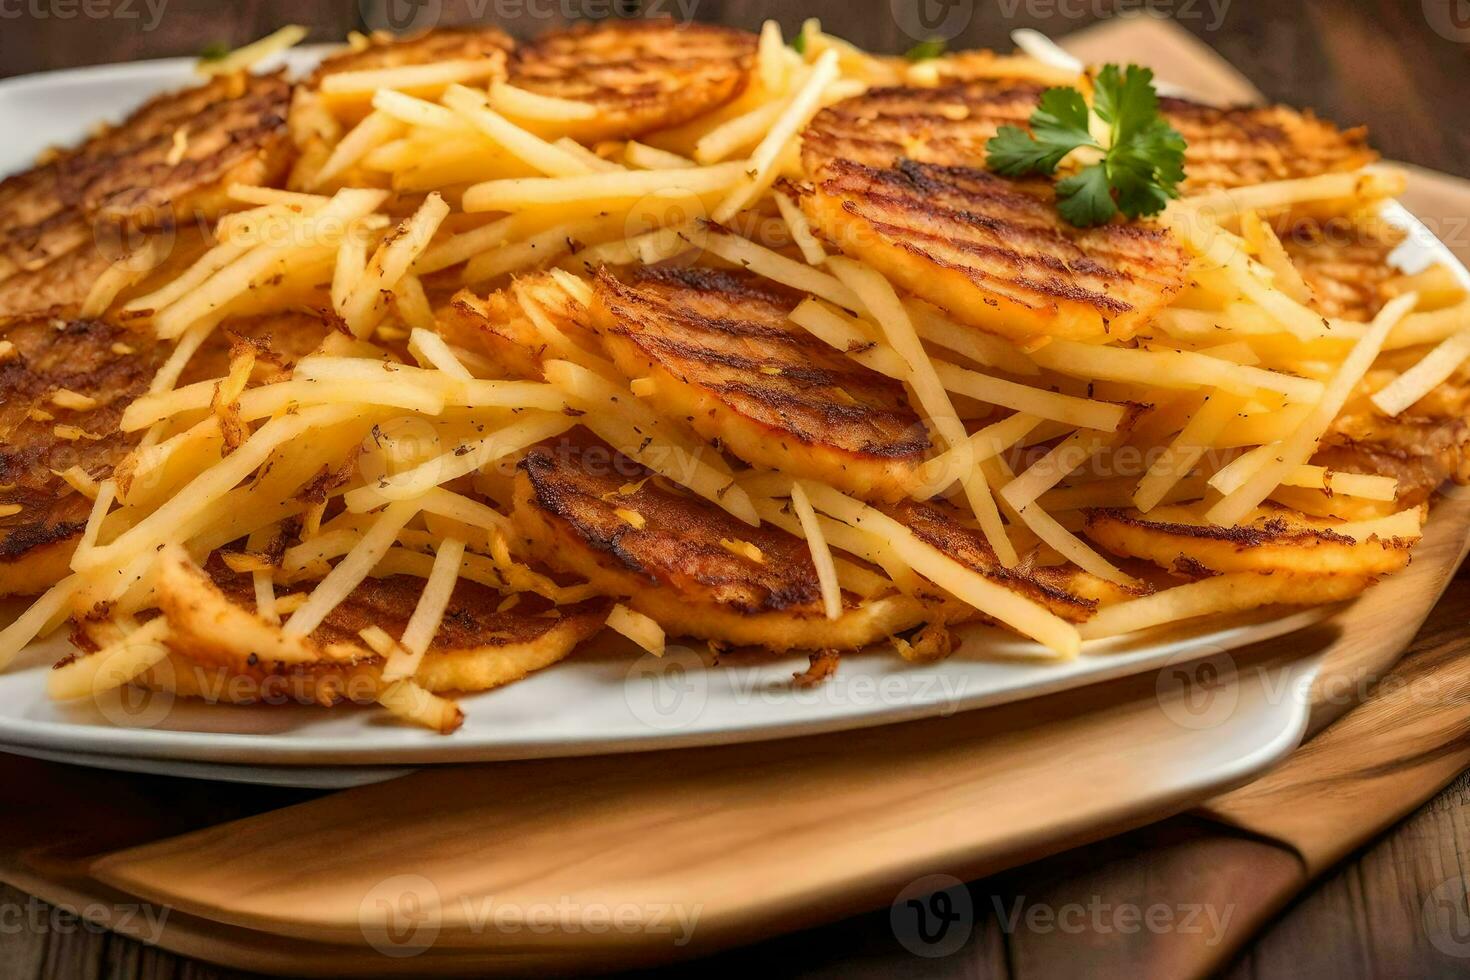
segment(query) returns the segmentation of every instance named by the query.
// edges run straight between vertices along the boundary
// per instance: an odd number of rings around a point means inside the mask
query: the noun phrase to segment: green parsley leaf
[[[205,46],[201,51],[199,55],[200,61],[209,62],[219,61],[223,59],[230,53],[231,49],[229,45],[223,42],[215,41]]]
[[[807,40],[805,31],[800,31],[791,40],[790,45],[795,52],[799,54],[805,54],[807,47]]]
[[[1003,126],[987,144],[988,166],[1004,176],[1022,176],[1032,173],[1053,174],[1062,159],[1073,150],[1081,146],[1098,147],[1088,128],[1088,108],[1080,93],[1071,88],[1052,88],[1044,91],[1030,120],[1031,132],[1012,126]]]
[[[1103,162],[1084,167],[1081,171],[1058,182],[1056,189],[1059,211],[1064,220],[1077,227],[1091,227],[1108,222],[1118,209],[1112,197],[1108,173]]]
[[[1159,102],[1151,70],[1133,64],[1124,69],[1108,64],[1096,75],[1091,112],[1109,128],[1106,148],[1091,135],[1087,103],[1075,88],[1047,89],[1030,118],[1030,133],[1013,126],[1003,127],[987,145],[987,165],[1004,176],[1054,173],[1064,157],[1081,146],[1103,150],[1103,159],[1060,181],[1056,188],[1059,212],[1072,225],[1088,227],[1103,223],[1120,211],[1131,220],[1161,212],[1171,198],[1179,197],[1178,185],[1184,178],[1185,140],[1159,113]]]
[[[940,58],[946,52],[947,42],[941,38],[930,38],[916,44],[907,51],[904,56],[909,62],[918,62]]]

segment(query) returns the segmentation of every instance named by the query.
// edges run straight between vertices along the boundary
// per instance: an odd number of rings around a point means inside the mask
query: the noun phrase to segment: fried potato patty
[[[667,20],[627,21],[610,20],[545,35],[517,49],[510,67],[510,84],[544,95],[596,105],[597,117],[577,123],[569,133],[582,141],[630,138],[655,130],[674,127],[720,107],[736,98],[748,85],[758,38],[738,29],[698,23],[677,24]]]
[[[821,153],[820,144],[804,144],[804,159],[814,185],[800,203],[812,222],[845,252],[870,264],[904,289],[949,311],[957,320],[1019,341],[1041,336],[1093,341],[1130,336],[1181,289],[1186,258],[1174,237],[1156,226],[1140,222],[1079,229],[1064,223],[1057,212],[1052,184],[1044,180],[1011,180],[983,170],[904,161],[882,169]]]
[[[79,466],[91,479],[105,479],[137,441],[137,434],[122,434],[117,427],[126,405],[143,392],[167,355],[166,346],[140,334],[103,322],[35,318],[11,323],[0,335],[14,349],[0,364],[0,508],[11,512],[0,518],[0,593],[38,594],[66,574],[70,554],[92,508],[91,500],[72,488],[59,474]],[[74,403],[59,392],[70,392],[82,398]]]
[[[1100,606],[1138,596],[1142,592],[1109,582],[1069,565],[1006,568],[1000,563],[981,530],[962,523],[958,512],[946,504],[907,500],[883,509],[887,514],[907,527],[921,540],[990,580],[1043,606],[1058,616],[1073,622],[1083,622],[1092,616]]]
[[[804,139],[819,152],[883,168],[903,159],[951,166],[984,167],[986,142],[1005,124],[1029,129],[1029,118],[1047,86],[1038,82],[1003,78],[985,78],[931,88],[877,88],[828,108],[816,117]],[[1181,98],[1161,98],[1160,113],[1186,138],[1186,178],[1180,188],[1187,194],[1362,168],[1378,158],[1367,145],[1365,127],[1343,131],[1309,113],[1282,106],[1216,108]]]
[[[924,621],[925,607],[906,596],[883,599],[864,605],[845,593],[843,613],[834,621],[825,619],[815,566],[804,541],[770,526],[750,527],[712,504],[673,488],[602,444],[571,438],[533,448],[517,467],[514,513],[520,550],[554,569],[584,577],[605,594],[626,597],[632,607],[656,620],[668,633],[783,651],[791,649],[857,649]]]
[[[544,357],[557,355],[548,351],[548,343],[526,313],[522,297],[533,303],[562,334],[575,343],[595,350],[598,341],[591,330],[582,326],[586,311],[548,272],[534,272],[517,278],[513,286],[493,292],[482,299],[469,290],[461,290],[435,314],[437,329],[448,342],[486,357],[507,376],[538,380],[543,379],[542,362]]]
[[[1220,527],[1196,521],[1185,508],[1161,507],[1144,516],[1133,510],[1104,509],[1087,512],[1086,535],[1115,555],[1145,559],[1191,578],[1226,572],[1293,572],[1331,575],[1374,576],[1398,571],[1409,563],[1411,541],[1396,538],[1384,540],[1372,536],[1362,542],[1331,529],[1334,522],[1313,519],[1281,507],[1268,506],[1252,519],[1234,527]]]
[[[929,436],[899,383],[858,364],[788,321],[798,298],[753,277],[711,269],[643,269],[621,280],[604,271],[598,276],[591,319],[620,370],[632,377],[650,377],[655,386],[649,401],[667,416],[687,419],[696,432],[750,463],[824,481],[869,499],[900,499],[930,447]]]
[[[170,622],[173,656],[167,666],[152,669],[139,682],[187,695],[220,697],[240,704],[274,699],[331,704],[344,700],[373,701],[381,691],[384,659],[364,646],[359,631],[376,625],[395,638],[405,629],[424,586],[423,579],[404,575],[367,579],[307,637],[294,640],[256,614],[252,577],[231,572],[216,553],[202,570],[179,549],[165,557],[160,583],[160,609]],[[478,692],[507,684],[560,660],[602,629],[611,602],[598,598],[559,608],[539,596],[524,593],[513,609],[499,610],[504,598],[494,590],[462,579],[457,585],[441,625],[414,679],[434,692]],[[305,665],[281,663],[272,654],[288,647],[317,654],[321,658]]]
[[[92,480],[108,479],[137,443],[141,433],[122,433],[117,426],[126,407],[146,390],[171,349],[148,335],[105,322],[32,317],[0,327],[0,339],[14,347],[0,362],[0,508],[20,510],[0,517],[0,594],[36,594],[64,576],[76,540],[92,508],[92,502],[60,476],[77,466]],[[192,358],[180,378],[182,385],[225,375],[233,342],[241,338],[265,352],[260,371],[282,369],[316,348],[330,328],[313,314],[292,313],[231,321],[215,333]]]
[[[1355,218],[1350,216],[1321,220],[1305,220],[1293,224],[1282,237],[1282,246],[1312,293],[1313,305],[1327,316],[1365,322],[1371,320],[1387,299],[1383,288],[1399,273],[1388,261],[1389,256],[1403,241],[1406,233],[1374,217]]]
[[[48,162],[0,182],[0,317],[79,305],[99,273],[137,243],[128,230],[181,226],[214,218],[226,203],[225,190],[231,183],[266,184],[282,175],[291,155],[285,126],[291,88],[282,76],[238,74],[153,99],[120,123]]]

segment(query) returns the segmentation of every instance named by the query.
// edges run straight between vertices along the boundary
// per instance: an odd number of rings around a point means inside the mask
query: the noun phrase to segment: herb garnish
[[[1118,210],[1130,219],[1159,213],[1179,193],[1178,184],[1184,179],[1184,139],[1160,113],[1152,70],[1131,64],[1124,70],[1110,63],[1099,72],[1094,82],[1094,100],[1090,110],[1081,92],[1074,88],[1060,87],[1046,89],[1030,119],[1031,133],[1014,126],[1004,126],[987,144],[987,165],[1001,175],[1053,174],[1064,157],[1080,146],[1100,151],[1103,158],[1060,180],[1056,187],[1059,213],[1068,223],[1084,228],[1106,223]],[[1090,112],[1107,125],[1109,134],[1106,147],[1093,136],[1090,126]]]

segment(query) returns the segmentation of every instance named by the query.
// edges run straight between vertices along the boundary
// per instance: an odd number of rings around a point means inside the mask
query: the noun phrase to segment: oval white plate
[[[292,706],[237,708],[125,691],[99,705],[55,705],[44,694],[44,673],[57,657],[60,640],[29,650],[0,679],[0,745],[69,756],[75,761],[131,759],[135,769],[154,759],[231,766],[380,766],[598,754],[759,740],[857,728],[980,708],[1093,683],[1263,641],[1328,617],[1330,608],[1277,615],[1264,611],[1230,620],[1155,631],[1125,640],[1090,644],[1080,658],[1064,664],[1035,659],[1035,647],[998,630],[974,627],[956,655],[937,665],[910,665],[889,651],[873,650],[845,657],[835,678],[812,689],[793,688],[790,677],[807,665],[804,657],[733,655],[716,667],[704,649],[674,648],[662,659],[640,656],[619,641],[600,640],[562,663],[507,688],[463,699],[466,725],[449,738],[394,723],[382,711]],[[0,129],[13,137],[0,151],[0,170],[21,170],[46,146],[79,140],[96,119],[118,118],[147,96],[190,82],[192,61],[176,59],[36,75],[0,82]],[[1411,232],[1395,261],[1408,271],[1446,260],[1470,286],[1470,275],[1414,217],[1395,205],[1392,218]],[[319,52],[294,52],[293,67],[309,67]]]

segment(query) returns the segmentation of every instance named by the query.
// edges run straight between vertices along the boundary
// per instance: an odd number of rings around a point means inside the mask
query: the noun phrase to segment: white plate
[[[716,668],[705,651],[675,647],[662,659],[635,656],[627,646],[603,640],[554,667],[504,689],[463,699],[466,725],[449,738],[394,723],[382,711],[293,707],[234,708],[124,690],[100,705],[55,704],[44,696],[45,672],[58,655],[59,639],[27,652],[0,679],[0,746],[148,768],[152,761],[208,763],[217,767],[262,767],[258,779],[271,782],[271,766],[380,766],[596,754],[749,741],[857,728],[980,708],[1089,684],[1253,643],[1294,630],[1332,614],[1327,608],[1274,617],[1268,611],[1088,646],[1080,659],[1060,664],[1025,658],[1037,648],[995,629],[973,628],[957,654],[940,664],[917,666],[879,649],[845,657],[835,678],[811,690],[794,689],[789,679],[806,664],[805,658],[731,656]],[[0,166],[19,170],[47,145],[76,141],[97,118],[116,118],[150,94],[189,82],[191,61],[177,59],[39,75],[0,82],[0,130],[8,134]],[[1470,284],[1470,276],[1422,225],[1395,205],[1392,218],[1412,232],[1396,259],[1408,271],[1445,260]],[[295,54],[299,67],[311,64],[315,51]],[[1396,588],[1392,578],[1377,588]]]

